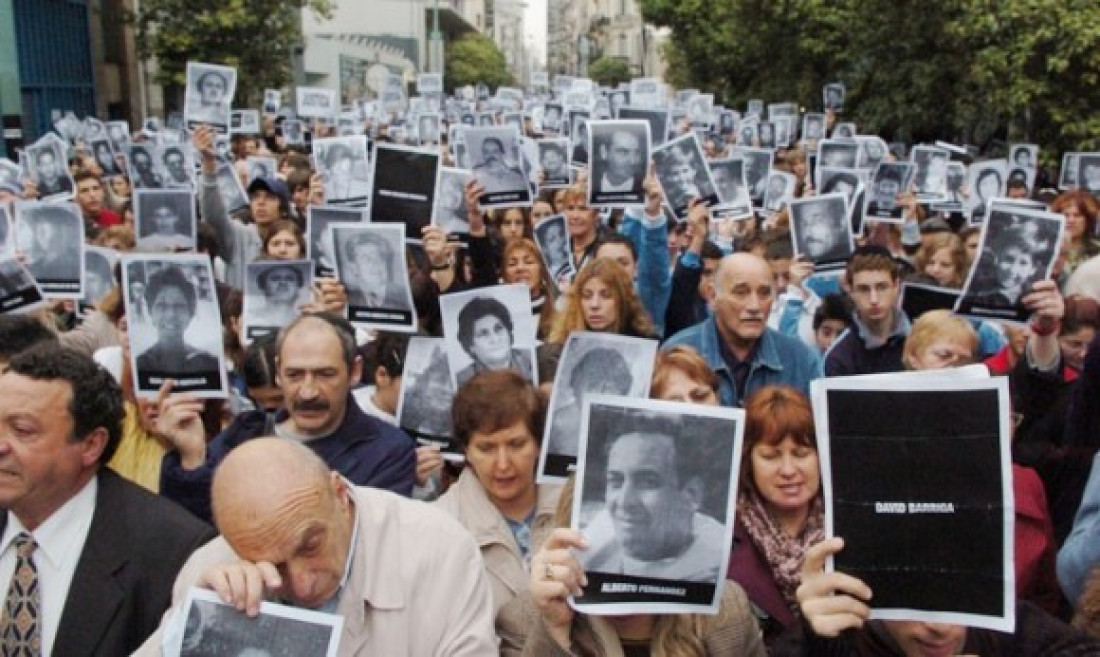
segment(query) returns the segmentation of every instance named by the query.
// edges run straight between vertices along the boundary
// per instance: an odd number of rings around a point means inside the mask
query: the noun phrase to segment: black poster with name
[[[819,437],[829,471],[823,473],[834,535],[844,538],[846,547],[834,557],[834,569],[862,579],[873,590],[873,610],[914,610],[939,614],[940,622],[965,622],[993,627],[1010,615],[1014,604],[1012,585],[1012,503],[1007,412],[1007,383],[989,378],[951,383],[939,376],[901,375],[909,380],[896,386],[892,382],[856,384],[825,382],[815,396],[815,406],[825,400],[827,416],[827,437]],[[961,615],[946,621],[943,614]]]

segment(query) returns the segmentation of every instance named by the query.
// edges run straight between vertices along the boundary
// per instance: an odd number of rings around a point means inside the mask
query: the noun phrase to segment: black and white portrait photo
[[[623,107],[630,105],[629,91],[621,89],[609,93],[607,98],[612,119],[620,119],[625,118],[618,115]]]
[[[885,161],[889,151],[887,144],[879,137],[871,135],[858,135],[854,138],[858,146],[857,159],[856,167],[868,171],[873,171],[879,164]]]
[[[84,260],[82,276],[83,284],[83,295],[79,302],[82,308],[94,308],[115,285],[114,269],[120,257],[118,252],[109,248],[92,245],[84,245]]]
[[[282,105],[282,91],[275,89],[265,89],[263,98],[262,113],[267,116],[273,116],[277,115]]]
[[[151,255],[141,254],[124,254],[121,263],[124,289],[131,292],[124,297],[132,363],[135,374],[135,394],[141,397],[153,397],[168,378],[175,381],[174,391],[191,393],[200,397],[225,397],[227,385],[220,315],[210,257],[204,254]]]
[[[347,288],[348,302],[348,319],[356,326],[406,332],[416,332],[416,315],[406,266],[405,229],[398,223],[354,225],[336,224],[331,227],[337,263],[337,276]]]
[[[278,161],[275,157],[255,156],[248,156],[245,162],[247,167],[249,186],[253,180],[260,178],[268,179],[275,178],[278,170]]]
[[[233,165],[229,163],[222,163],[217,165],[215,176],[219,195],[227,212],[235,212],[249,205],[249,198]]]
[[[231,115],[230,134],[261,135],[260,111],[253,109],[232,110]]]
[[[846,90],[844,84],[839,82],[826,84],[823,88],[823,107],[827,110],[832,110],[837,113],[842,112],[846,94]]]
[[[444,457],[453,460],[461,460],[461,451],[453,440],[451,409],[455,391],[453,380],[448,364],[444,339],[436,337],[415,336],[410,338],[406,352],[401,384],[401,391],[396,413],[399,426],[422,445],[434,445],[440,449]]]
[[[552,390],[540,455],[539,480],[543,482],[563,482],[573,472],[577,456],[584,398],[591,395],[606,394],[644,399],[648,397],[654,362],[658,345],[656,341],[613,334],[577,331],[570,334],[561,355]]]
[[[851,140],[824,139],[818,143],[818,166],[828,166],[846,168],[856,168],[859,147],[857,143]]]
[[[521,283],[480,288],[470,291],[447,294],[440,297],[440,306],[443,318],[448,361],[455,380],[455,389],[479,372],[512,368],[534,384],[538,384],[534,356],[536,337],[535,322],[530,310],[530,295],[527,285]]]
[[[785,116],[781,116],[771,120],[774,126],[775,140],[775,148],[789,148],[793,139],[797,117]]]
[[[188,130],[194,130],[198,125],[206,124],[223,134],[229,132],[231,106],[235,93],[237,81],[237,72],[234,68],[204,63],[188,62],[186,69],[187,83],[184,104],[184,120]]]
[[[1062,243],[1065,221],[1063,215],[1006,203],[995,202],[990,205],[982,230],[977,261],[971,270],[956,309],[957,313],[988,319],[992,318],[1021,323],[1027,323],[1031,312],[1023,306],[1021,298],[1029,292],[1036,281],[1048,278]]]
[[[794,191],[797,184],[797,178],[792,174],[783,171],[773,170],[768,177],[763,207],[766,212],[779,212],[794,196]]]
[[[568,187],[573,183],[573,176],[568,157],[569,140],[564,138],[553,138],[537,140],[539,155],[539,168],[542,174],[540,188],[552,189]]]
[[[158,189],[164,187],[164,179],[158,171],[155,146],[147,141],[143,143],[132,143],[127,146],[126,158],[129,166],[129,177],[133,189]]]
[[[949,151],[935,147],[923,146],[915,146],[911,154],[911,160],[915,166],[915,190],[918,201],[925,202],[941,202],[947,199],[947,164],[949,160]]]
[[[986,214],[989,203],[994,199],[1004,196],[1006,192],[1007,161],[1003,159],[975,162],[969,168],[967,185],[969,190],[966,207],[973,221],[982,219]]]
[[[629,89],[631,104],[637,107],[649,108],[650,107],[659,107],[662,103],[662,81],[658,78],[636,78],[631,80]]]
[[[189,189],[136,189],[133,193],[134,227],[136,235],[136,246],[139,251],[152,252],[170,252],[187,251],[195,249],[197,232],[194,193]]]
[[[1016,607],[1013,522],[1010,400],[1008,377],[969,377],[928,373],[903,373],[871,377],[837,377],[817,379],[812,388],[827,524],[845,543],[826,568],[859,579],[875,592],[868,606],[877,618],[959,624],[1013,632]],[[866,409],[890,409],[870,414]]]
[[[1058,188],[1061,190],[1069,190],[1077,187],[1078,161],[1079,152],[1065,152],[1062,157],[1061,166],[1059,170],[1059,177]]]
[[[432,222],[435,192],[438,184],[441,157],[438,149],[422,149],[383,143],[375,146],[372,167],[373,188],[369,208],[370,222],[394,224],[402,227],[404,239],[415,242],[421,239],[422,229]]]
[[[6,158],[0,158],[0,190],[5,190],[11,193],[16,194],[22,191],[22,186],[21,179],[23,175],[22,170],[18,164]]]
[[[468,170],[446,167],[441,167],[435,193],[431,223],[439,227],[449,236],[457,236],[461,238],[469,233],[469,217],[465,194],[466,186],[472,178],[472,174]]]
[[[717,160],[709,160],[707,163],[714,181],[719,200],[719,204],[715,207],[715,211],[718,216],[724,218],[740,218],[752,215],[752,204],[744,173],[744,160],[740,158],[726,158]]]
[[[876,167],[871,180],[866,212],[867,217],[896,223],[903,221],[904,213],[904,207],[900,201],[899,196],[908,190],[912,180],[914,165],[910,162],[882,162]]]
[[[531,190],[527,176],[523,171],[519,145],[519,133],[512,125],[507,127],[465,128],[464,135],[473,174],[485,191],[479,200],[481,208],[527,206],[531,204]]]
[[[1077,187],[1088,192],[1094,196],[1100,197],[1100,153],[1094,152],[1084,152],[1078,154],[1077,163]]]
[[[541,252],[548,271],[552,280],[558,281],[564,278],[571,279],[576,272],[572,255],[571,241],[567,227],[565,215],[559,214],[544,219],[533,229],[534,238]]]
[[[758,143],[758,128],[760,120],[755,115],[742,120],[739,125],[737,136],[737,143],[739,147],[746,148],[755,147]]]
[[[547,133],[560,133],[563,119],[563,114],[564,110],[561,104],[557,103],[548,103],[544,105],[542,123],[543,131]]]
[[[83,267],[84,221],[78,205],[70,202],[49,204],[37,201],[15,202],[15,223],[16,249],[23,253],[25,265],[37,282],[40,289],[48,297],[79,299],[82,295],[81,274]]]
[[[1039,161],[1038,159],[1039,147],[1037,144],[1029,144],[1021,143],[1019,144],[1012,144],[1009,149],[1009,160],[1011,168],[1037,169]]]
[[[282,122],[281,131],[287,145],[302,145],[304,141],[305,126],[301,120],[288,119]]]
[[[764,101],[761,99],[749,99],[746,103],[746,110],[745,114],[746,118],[750,116],[754,116],[758,118],[762,117],[764,113]]]
[[[621,207],[645,204],[644,184],[650,151],[649,123],[644,121],[615,120],[611,121],[589,121],[590,157],[590,182],[587,187],[589,206]]]
[[[618,118],[622,120],[643,120],[649,123],[649,131],[652,148],[667,142],[669,129],[670,113],[667,108],[653,107],[642,107],[633,106],[620,108]]]
[[[768,176],[771,172],[774,158],[774,150],[762,148],[741,148],[740,152],[744,162],[745,179],[747,188],[754,207],[762,207],[767,189]]]
[[[106,124],[108,138],[111,142],[113,150],[119,153],[123,151],[123,145],[130,141],[130,127],[128,121],[110,121]]]
[[[792,200],[789,204],[791,216],[790,226],[795,255],[805,257],[817,265],[843,264],[852,254],[854,247],[848,215],[848,202],[845,194],[840,192]]]
[[[569,134],[571,142],[571,148],[570,163],[575,166],[588,166],[590,155],[588,150],[590,146],[588,135],[588,122],[591,118],[589,111],[571,110],[568,113],[568,124],[570,128]]]
[[[223,602],[215,592],[195,587],[189,593],[185,605],[169,623],[183,623],[183,630],[170,633],[183,639],[165,653],[183,657],[291,657],[309,655],[319,657],[336,657],[344,620],[343,616],[266,602],[261,602],[259,615],[252,617]]]
[[[25,161],[32,177],[37,185],[40,199],[57,199],[70,197],[74,194],[75,187],[68,165],[68,161],[63,143],[55,139],[43,139],[33,146],[27,147]]]
[[[844,193],[849,213],[856,207],[856,198],[864,187],[860,171],[855,169],[822,166],[818,168],[818,192],[822,195],[833,193]]]
[[[91,142],[89,146],[96,163],[102,171],[102,177],[107,178],[123,174],[122,168],[119,165],[109,139],[104,138],[96,141]]]
[[[297,116],[301,119],[326,119],[335,117],[337,110],[335,91],[329,89],[314,87],[300,87],[296,87]]]
[[[586,397],[583,409],[571,528],[584,534],[589,546],[576,555],[588,577],[583,596],[570,599],[576,610],[589,613],[655,613],[714,612],[718,606],[732,542],[734,509],[742,441],[744,411],[736,409],[600,395]]]
[[[857,133],[856,124],[849,122],[837,122],[831,135],[832,138],[838,140],[854,140]]]
[[[740,121],[740,114],[731,110],[724,110],[718,113],[718,120],[717,133],[724,137],[734,135],[736,128]]]
[[[955,161],[949,161],[947,165],[945,189],[946,189],[945,200],[941,202],[931,204],[931,209],[938,212],[957,213],[963,212],[966,199],[964,188],[967,177],[967,166],[961,162]]]
[[[0,313],[25,313],[40,307],[46,303],[44,295],[33,277],[25,266],[18,261],[10,251],[0,251]]]
[[[331,226],[336,223],[360,224],[367,221],[365,209],[338,206],[320,205],[322,206],[309,205],[307,209],[307,224],[305,232],[307,237],[307,257],[314,262],[314,277],[330,277],[335,274],[336,258]]]
[[[757,137],[760,148],[774,149],[776,146],[776,141],[775,124],[770,121],[763,121],[758,124]]]
[[[714,102],[714,98],[713,94],[699,94],[691,98],[687,106],[688,117],[694,126],[702,126],[709,127],[712,122],[712,118]]]
[[[818,113],[806,113],[803,117],[801,134],[803,139],[809,142],[821,141],[825,136],[825,115]]]
[[[183,145],[175,144],[167,144],[159,148],[157,153],[159,165],[157,175],[162,183],[162,187],[173,188],[185,188],[189,190],[193,188],[193,175],[194,167],[189,156],[190,149]]]
[[[690,133],[667,142],[653,150],[653,159],[655,164],[657,177],[667,202],[678,219],[686,218],[691,200],[697,198],[709,206],[716,205],[719,200],[714,181],[708,168],[699,143],[694,133]]]
[[[316,167],[324,182],[326,204],[365,205],[370,194],[369,167],[366,138],[362,136],[350,136],[319,139],[313,141],[313,150]]]
[[[300,314],[302,307],[313,302],[312,277],[312,264],[307,260],[271,260],[247,263],[242,317],[243,331],[246,341],[276,332],[290,323]]]
[[[438,147],[441,137],[440,118],[438,114],[432,113],[425,113],[417,116],[417,133],[419,144],[423,147]]]

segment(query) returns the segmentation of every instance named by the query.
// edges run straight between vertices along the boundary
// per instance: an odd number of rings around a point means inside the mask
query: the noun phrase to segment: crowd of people
[[[542,124],[546,94],[526,98],[522,138],[551,141],[543,151],[554,172],[492,158],[532,192],[531,204],[482,212],[478,203],[488,191],[474,176],[464,187],[465,216],[433,222],[406,251],[407,278],[376,293],[381,300],[410,289],[420,336],[442,337],[441,295],[522,284],[539,344],[532,353],[516,345],[514,315],[492,296],[477,296],[457,314],[458,339],[471,364],[450,376],[439,350],[416,377],[427,398],[402,397],[410,335],[366,329],[349,320],[348,306],[381,303],[331,275],[315,276],[310,302],[303,303],[301,269],[269,267],[258,282],[287,297],[282,307],[261,308],[268,334],[246,335],[242,318],[249,265],[263,261],[322,261],[330,250],[312,244],[307,216],[334,192],[333,173],[316,171],[306,145],[288,143],[276,115],[265,115],[260,134],[234,134],[224,156],[214,127],[198,124],[169,154],[175,166],[163,174],[193,188],[198,223],[192,248],[177,204],[149,210],[166,248],[207,254],[213,273],[230,394],[216,400],[179,391],[171,379],[152,397],[140,393],[131,366],[129,326],[149,321],[162,332],[154,356],[206,372],[222,363],[182,341],[202,289],[173,269],[122,285],[97,284],[95,298],[54,300],[28,313],[0,315],[0,591],[8,595],[0,621],[1,651],[14,655],[159,655],[188,628],[185,603],[192,586],[207,589],[251,617],[265,600],[343,616],[340,655],[1100,655],[1100,374],[1100,244],[1097,240],[1100,201],[1086,190],[1046,188],[1043,173],[1009,181],[1004,195],[1064,216],[1064,233],[1050,277],[1042,277],[1025,224],[1004,229],[1019,234],[990,242],[969,212],[971,194],[999,194],[956,184],[957,204],[946,210],[923,200],[901,172],[850,163],[832,186],[899,218],[879,219],[846,201],[847,220],[807,215],[805,233],[792,238],[792,203],[817,197],[817,145],[840,124],[831,106],[805,137],[770,149],[770,171],[758,171],[740,149],[758,150],[775,136],[686,111],[663,138],[695,134],[708,163],[743,158],[748,185],[756,212],[725,214],[699,197],[709,175],[678,149],[669,156],[684,189],[663,189],[654,166],[641,162],[638,134],[616,133],[589,154],[587,140],[560,143],[593,127]],[[976,364],[1011,382],[1015,632],[1001,632],[941,622],[871,620],[874,595],[864,581],[824,567],[845,541],[828,533],[810,384],[819,378],[939,369]],[[631,480],[607,485],[607,512],[663,551],[647,554],[621,525],[610,548],[571,528],[576,482],[540,483],[537,476],[544,436],[572,442],[581,430],[582,394],[630,390],[632,368],[614,351],[591,349],[567,378],[555,376],[567,342],[580,331],[659,341],[648,395],[655,400],[745,409],[745,423],[732,544],[717,614],[595,615],[574,610],[589,581],[578,554],[602,549],[604,567],[660,577],[723,551],[724,535],[698,508],[692,474],[683,470],[669,435],[635,433],[608,439],[608,467]],[[157,185],[151,159],[164,136],[145,128],[133,134],[130,160],[106,160],[81,140],[69,144],[70,197],[83,216],[85,243],[121,254],[135,250],[134,190]],[[1029,320],[1022,324],[956,315],[947,304],[911,304],[916,289],[960,294],[983,256],[995,262],[988,288],[1010,296]],[[18,232],[26,203],[67,192],[53,150],[39,150],[36,176],[0,179],[0,199]],[[419,140],[437,147],[446,166],[458,166],[451,125],[478,111],[504,126],[502,108],[491,101],[450,98]],[[48,218],[34,225],[34,253],[6,241],[0,272],[76,265],[80,258],[51,245]],[[398,268],[392,246],[364,234],[344,246],[356,272],[390,278]],[[641,185],[644,205],[616,209],[589,206],[589,183],[611,192]],[[381,143],[406,141],[409,131],[375,117],[352,130]],[[566,149],[609,167],[593,182],[582,165],[563,173]],[[452,440],[457,459],[416,438],[427,425]],[[227,166],[247,193],[247,206],[234,208],[223,181]],[[248,159],[277,158],[278,172],[249,178]],[[815,267],[815,250],[844,252],[840,268]],[[768,174],[782,172],[784,185],[765,209]],[[605,89],[596,105],[590,120],[612,119]],[[548,409],[556,393],[563,418],[547,433]],[[315,120],[313,139],[336,135],[336,126]],[[747,194],[744,178],[735,194],[719,182],[719,202]],[[905,159],[882,151],[874,165]],[[335,148],[323,164],[337,172]],[[495,137],[482,147],[504,152]]]

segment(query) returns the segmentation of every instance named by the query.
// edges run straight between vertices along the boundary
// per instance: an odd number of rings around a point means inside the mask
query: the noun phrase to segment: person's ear
[[[363,368],[363,357],[356,355],[349,373],[352,382],[357,382],[361,380]]]
[[[392,378],[384,366],[378,365],[374,372],[373,379],[376,386],[380,389],[388,388],[391,384]]]
[[[109,439],[108,430],[104,427],[97,427],[81,440],[81,462],[84,467],[91,467],[95,465],[107,447]]]

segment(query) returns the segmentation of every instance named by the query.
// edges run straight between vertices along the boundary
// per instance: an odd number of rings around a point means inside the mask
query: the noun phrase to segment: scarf
[[[801,570],[806,549],[824,539],[823,520],[823,503],[820,495],[813,500],[805,525],[800,535],[792,538],[785,534],[767,510],[763,499],[755,489],[750,489],[742,495],[738,505],[738,519],[746,530],[752,542],[763,555],[771,568],[774,579],[789,608],[796,617],[800,617],[796,595],[796,591],[801,582]]]

